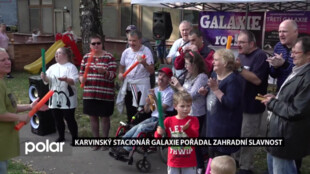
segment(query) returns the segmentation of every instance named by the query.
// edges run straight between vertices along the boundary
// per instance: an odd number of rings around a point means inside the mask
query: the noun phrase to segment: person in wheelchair
[[[158,86],[153,89],[150,89],[150,93],[146,99],[146,103],[144,107],[144,111],[148,113],[152,110],[151,117],[143,121],[130,129],[123,137],[124,138],[137,138],[140,133],[142,132],[146,133],[154,131],[158,122],[159,113],[158,112],[156,106],[156,97],[159,90],[161,93],[162,107],[165,114],[165,116],[170,116],[175,114],[173,106],[173,96],[174,92],[172,88],[169,86],[172,75],[172,70],[169,68],[165,67],[159,70],[157,85],[158,83]],[[122,147],[118,147],[111,150],[120,155],[128,156],[129,152],[132,150],[132,146],[126,146]]]

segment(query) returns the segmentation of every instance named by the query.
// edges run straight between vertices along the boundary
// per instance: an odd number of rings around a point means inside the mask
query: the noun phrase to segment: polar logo
[[[30,142],[26,142],[25,145],[25,154],[28,155],[28,153],[37,152],[41,153],[44,152],[63,152],[63,147],[65,143],[63,142],[54,142],[50,143],[49,140],[46,140],[46,142],[39,142],[35,144],[36,143]]]

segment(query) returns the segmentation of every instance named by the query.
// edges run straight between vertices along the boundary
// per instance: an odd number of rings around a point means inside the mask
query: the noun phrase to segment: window
[[[102,12],[103,10],[102,21],[102,26],[104,33],[107,37],[117,38],[118,36],[118,29],[117,31],[118,22],[115,21],[118,21],[118,14],[117,7],[115,6],[103,6]]]
[[[30,13],[30,21],[31,31],[33,31],[33,30],[38,28],[39,29],[41,24],[40,23],[40,18],[37,17],[40,16],[40,9],[38,8],[31,8],[29,9]]]
[[[126,31],[127,26],[131,24],[131,18],[130,20],[131,10],[131,6],[125,6],[121,7],[121,36],[126,36],[125,29]],[[137,8],[138,7],[134,6],[133,13],[132,18],[133,16],[132,23],[132,24],[137,26]]]
[[[130,4],[130,0],[108,0],[103,4],[102,13],[102,23],[104,34],[108,37],[113,38],[124,39],[126,36],[125,31],[127,26],[131,24],[131,21],[133,25],[136,25],[139,29],[140,22],[139,24],[139,19],[141,19],[140,14],[140,7],[137,6],[133,6],[133,11],[132,15],[133,19],[131,20],[131,11],[132,9]]]
[[[53,5],[53,0],[42,0],[42,5]]]
[[[53,8],[53,0],[29,0],[29,4],[30,24],[30,31],[32,31],[36,29],[38,29],[42,32],[40,33],[45,33],[52,34],[53,32]]]
[[[40,5],[40,0],[30,0],[29,3],[30,7],[32,5]]]

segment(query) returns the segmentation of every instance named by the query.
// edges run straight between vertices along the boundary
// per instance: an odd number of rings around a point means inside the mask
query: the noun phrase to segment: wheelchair
[[[125,155],[118,154],[110,148],[109,155],[117,160],[125,162],[127,162],[129,166],[133,164],[133,156],[135,152],[136,152],[143,155],[142,159],[138,160],[136,163],[136,167],[140,172],[145,173],[149,172],[151,169],[151,164],[147,158],[149,154],[157,152],[161,159],[163,163],[167,164],[167,147],[143,146],[133,146],[132,150],[130,151],[128,156],[123,156]],[[128,124],[121,121],[115,136],[120,138],[121,137],[128,131],[133,127],[149,117],[150,115],[148,116],[145,114],[143,110],[138,112],[133,117],[132,122]],[[150,132],[140,132],[137,137],[138,138],[153,137],[155,132],[157,128],[157,126],[156,125],[154,130]]]

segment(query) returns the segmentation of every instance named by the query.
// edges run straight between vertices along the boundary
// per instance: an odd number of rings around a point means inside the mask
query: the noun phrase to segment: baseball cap
[[[138,28],[134,25],[129,25],[128,27],[127,25],[126,32],[128,32],[134,30],[136,30]]]
[[[171,69],[167,67],[163,67],[163,68],[159,70],[159,72],[163,72],[164,73],[170,78],[174,75],[173,74]]]

